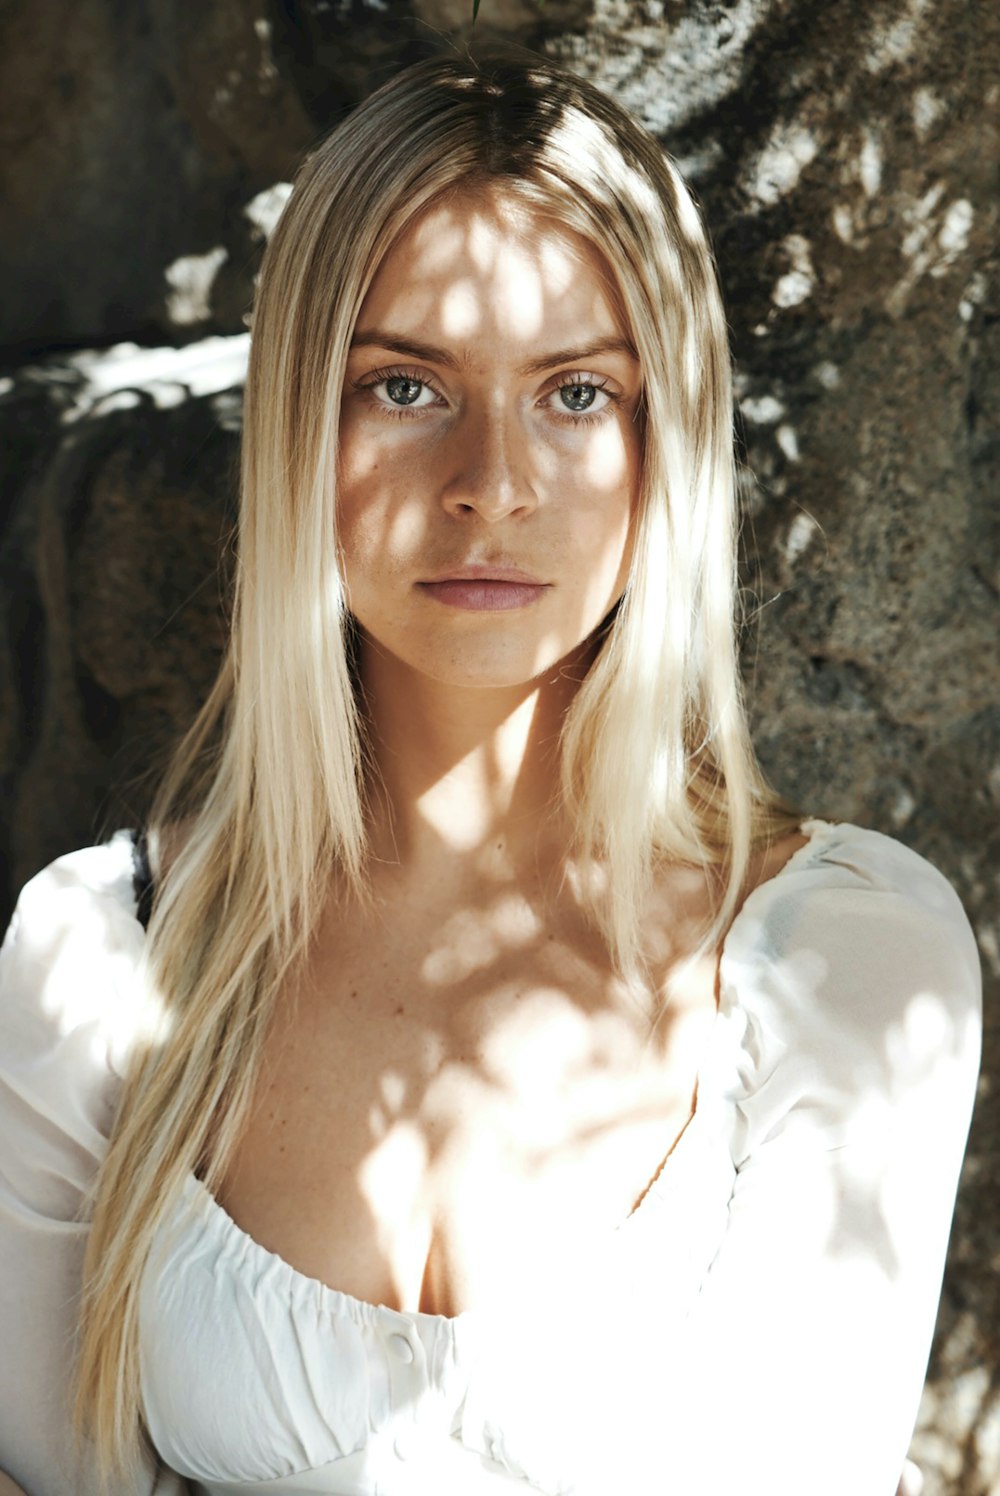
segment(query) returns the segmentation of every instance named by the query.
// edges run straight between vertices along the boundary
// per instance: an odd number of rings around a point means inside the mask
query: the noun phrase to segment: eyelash
[[[575,414],[565,409],[552,408],[552,414],[561,422],[576,428],[597,424],[606,419],[613,409],[622,402],[622,394],[611,388],[607,380],[580,372],[558,375],[556,383],[549,388],[544,398],[558,394],[561,389],[584,386],[595,389],[607,397],[608,405],[598,411]]]
[[[418,411],[406,406],[396,407],[378,399],[374,393],[376,388],[390,379],[396,378],[415,382],[431,390],[440,397],[441,393],[433,383],[424,373],[403,367],[393,367],[374,370],[357,383],[356,388],[366,393],[381,413],[391,419],[409,420],[420,417],[429,407],[421,407]]]
[[[599,391],[607,397],[609,405],[599,411],[576,414],[566,410],[551,409],[551,413],[560,423],[576,428],[597,424],[608,417],[611,409],[622,402],[624,395],[611,388],[607,380],[581,372],[557,375],[557,382],[551,385],[542,397],[543,401],[556,394],[563,388],[586,385]],[[355,387],[369,396],[380,412],[389,419],[410,420],[421,417],[430,407],[415,408],[403,406],[397,407],[378,399],[374,392],[378,386],[393,378],[408,380],[422,385],[441,398],[441,391],[423,372],[399,366],[375,369],[358,382]]]

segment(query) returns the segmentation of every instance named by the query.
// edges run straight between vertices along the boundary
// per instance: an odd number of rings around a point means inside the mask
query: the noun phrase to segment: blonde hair
[[[257,297],[245,405],[238,567],[230,645],[216,686],[172,763],[152,811],[153,835],[186,820],[184,840],[161,881],[146,946],[145,973],[167,1016],[162,1033],[126,1086],[110,1151],[97,1183],[85,1273],[76,1407],[108,1470],[120,1470],[135,1456],[139,1433],[137,1286],[154,1236],[189,1171],[202,1169],[209,1189],[217,1186],[247,1113],[267,1025],[283,976],[308,942],[334,866],[355,896],[365,894],[367,755],[351,660],[351,630],[335,547],[338,417],[345,362],[360,306],[380,261],[406,224],[440,196],[492,180],[594,243],[607,261],[639,356],[643,378],[644,462],[631,571],[623,600],[566,718],[562,739],[562,786],[583,853],[601,859],[608,892],[598,916],[621,972],[635,971],[641,950],[638,914],[659,862],[669,858],[724,868],[725,888],[703,946],[717,942],[738,904],[752,847],[796,823],[764,783],[753,756],[741,702],[734,630],[736,529],[730,376],[726,329],[708,242],[689,193],[659,145],[603,94],[544,60],[506,55],[437,58],[403,72],[359,107],[307,160],[266,252]]]

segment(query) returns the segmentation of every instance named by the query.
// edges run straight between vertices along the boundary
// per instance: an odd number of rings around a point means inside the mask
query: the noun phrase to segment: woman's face
[[[358,315],[343,396],[338,505],[339,540],[350,608],[361,626],[365,649],[375,644],[412,669],[456,686],[510,686],[534,680],[590,637],[623,592],[640,474],[639,365],[612,295],[604,261],[587,241],[494,188],[436,204],[407,229],[383,261]]]

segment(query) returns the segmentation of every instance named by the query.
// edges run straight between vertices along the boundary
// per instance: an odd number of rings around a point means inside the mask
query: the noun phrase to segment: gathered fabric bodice
[[[504,1456],[505,1434],[476,1396],[477,1367],[488,1366],[495,1377],[502,1358],[517,1383],[520,1363],[545,1351],[556,1375],[567,1376],[559,1361],[585,1356],[598,1398],[601,1370],[626,1348],[636,1370],[638,1356],[658,1353],[643,1333],[653,1315],[658,1337],[684,1314],[723,1236],[735,1172],[723,1126],[724,1108],[701,1107],[635,1212],[606,1241],[581,1244],[581,1258],[552,1291],[543,1327],[534,1316],[515,1337],[516,1308],[506,1307],[501,1315],[469,1310],[456,1316],[401,1312],[354,1298],[301,1273],[243,1232],[192,1174],[145,1275],[141,1307],[144,1405],[155,1444],[181,1470],[214,1491],[269,1489],[346,1493],[397,1490],[385,1471],[395,1469],[399,1492],[416,1490],[470,1496],[511,1484],[511,1466]],[[247,1419],[248,1390],[266,1388]],[[597,1309],[614,1284],[615,1313]],[[183,1345],[183,1354],[162,1356],[160,1346]]]

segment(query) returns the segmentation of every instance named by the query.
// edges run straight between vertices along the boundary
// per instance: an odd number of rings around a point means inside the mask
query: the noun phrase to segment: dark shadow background
[[[926,1496],[985,1496],[1000,1484],[1000,1189],[997,996],[1000,980],[1000,538],[996,279],[1000,10],[971,0],[734,0],[545,0],[483,0],[478,31],[502,33],[565,60],[630,106],[679,158],[703,204],[715,241],[732,329],[744,450],[746,665],[758,750],[775,783],[808,813],[871,824],[917,847],[953,879],[978,930],[987,984],[986,1063],[916,1453],[927,1474]],[[472,0],[5,0],[0,16],[0,904],[5,919],[20,883],[55,855],[144,816],[150,769],[191,717],[213,674],[221,647],[248,305],[260,250],[301,152],[395,68],[468,34]]]

